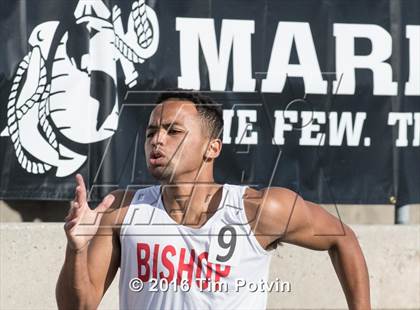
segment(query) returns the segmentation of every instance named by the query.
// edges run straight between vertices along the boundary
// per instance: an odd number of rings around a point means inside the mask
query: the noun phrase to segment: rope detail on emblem
[[[7,112],[7,129],[13,143],[16,156],[21,167],[30,173],[41,174],[51,169],[51,166],[41,162],[36,162],[28,158],[22,146],[19,131],[19,120],[33,107],[36,102],[41,101],[40,108],[44,103],[44,110],[45,108],[45,103],[49,93],[47,86],[47,75],[44,58],[40,57],[40,69],[38,83],[35,91],[28,100],[19,106],[17,106],[18,91],[23,77],[28,70],[32,54],[31,50],[23,59],[19,64],[13,82],[10,94],[8,99]],[[48,123],[45,119],[45,122]]]
[[[154,34],[153,27],[150,22],[147,16],[147,12],[146,5],[144,0],[134,1],[132,7],[132,16],[137,37],[137,42],[142,49],[146,49],[149,48],[154,38]],[[115,46],[118,50],[125,58],[134,63],[144,63],[144,57],[142,57],[131,47],[115,32]],[[118,15],[114,20],[119,17]]]

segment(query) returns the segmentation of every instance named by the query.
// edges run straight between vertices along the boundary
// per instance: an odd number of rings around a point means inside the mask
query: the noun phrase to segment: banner
[[[420,3],[416,1],[304,1],[236,1],[141,0],[107,1],[74,0],[58,1],[47,0],[29,1],[2,0],[0,4],[0,40],[2,44],[0,55],[0,198],[6,199],[72,200],[74,193],[74,175],[81,172],[88,181],[91,199],[98,200],[106,193],[117,188],[148,186],[157,182],[148,174],[144,154],[145,129],[159,91],[176,88],[201,90],[223,105],[224,115],[223,150],[215,165],[215,179],[218,183],[245,184],[256,187],[281,186],[295,190],[306,199],[322,203],[404,204],[420,202]]]

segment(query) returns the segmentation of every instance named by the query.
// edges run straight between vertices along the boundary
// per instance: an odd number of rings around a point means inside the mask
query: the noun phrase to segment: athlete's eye
[[[168,133],[171,134],[177,134],[182,132],[180,130],[172,129],[172,128],[168,130]]]

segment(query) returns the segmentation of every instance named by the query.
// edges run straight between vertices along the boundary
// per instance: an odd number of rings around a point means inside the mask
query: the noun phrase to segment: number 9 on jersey
[[[208,261],[212,263],[226,265],[234,266],[237,264],[239,257],[241,242],[238,238],[237,228],[231,225],[214,225],[211,230],[210,242],[209,253]]]

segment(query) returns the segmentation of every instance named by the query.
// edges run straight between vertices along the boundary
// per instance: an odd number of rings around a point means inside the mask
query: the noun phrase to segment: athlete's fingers
[[[74,210],[72,209],[69,213],[64,219],[65,223],[66,222],[70,220],[74,217]]]
[[[108,194],[97,207],[95,210],[95,211],[99,213],[103,213],[111,206],[115,199],[115,196],[111,194]]]
[[[71,200],[69,205],[68,214],[71,212],[74,207],[74,205],[77,201],[78,203],[77,187],[76,187],[73,200]]]
[[[66,220],[74,211],[75,205],[74,207],[75,201],[76,200],[72,200],[70,203],[70,207],[69,208],[66,216],[64,220]]]
[[[81,186],[80,185],[76,187],[75,192],[75,202],[77,202],[80,204],[78,205],[82,207],[84,206],[86,202],[86,198],[84,194],[83,195],[83,190]]]
[[[69,231],[74,227],[75,227],[78,221],[76,220],[78,219],[72,219],[71,221],[67,221],[64,225],[64,229],[67,231]]]
[[[79,188],[77,191],[78,198],[84,200],[83,202],[86,201],[87,194],[86,193],[86,187],[84,181],[84,180],[81,174],[76,174],[76,179],[77,185],[76,189]]]
[[[76,187],[76,191],[75,202],[77,202],[79,206],[79,207],[84,209],[89,208],[88,205],[86,198],[86,194],[84,194],[85,190],[80,186],[78,186]]]
[[[71,206],[75,203],[73,202],[78,202],[79,198],[78,190],[79,186],[76,186],[74,193],[74,198],[71,202]]]
[[[70,207],[68,213],[70,213],[75,207],[76,209],[81,207],[80,203],[76,200],[72,200],[70,203]]]
[[[73,220],[72,219],[80,216],[83,210],[81,209],[79,204],[76,201],[71,208],[69,212],[69,213],[64,220],[67,221]]]

